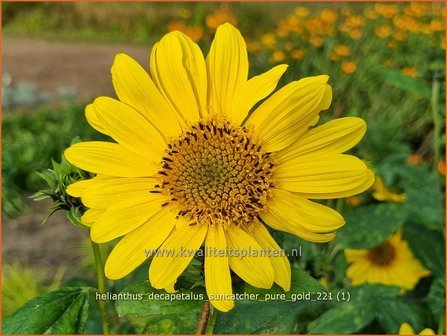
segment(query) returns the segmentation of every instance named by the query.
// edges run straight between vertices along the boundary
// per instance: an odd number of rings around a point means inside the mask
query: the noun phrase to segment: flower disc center
[[[219,121],[213,120],[208,122],[200,122],[192,127],[180,137],[170,143],[162,162],[163,169],[159,172],[163,178],[161,191],[169,196],[172,203],[176,203],[179,209],[179,216],[185,216],[194,223],[205,223],[209,225],[218,222],[225,224],[244,225],[248,226],[264,207],[273,185],[271,171],[273,163],[269,153],[264,152],[261,145],[248,129],[244,127],[234,127],[227,121]]]
[[[376,247],[369,250],[367,255],[370,261],[375,264],[381,266],[385,266],[390,265],[393,261],[395,257],[396,253],[396,251],[394,247],[391,243],[387,241]]]

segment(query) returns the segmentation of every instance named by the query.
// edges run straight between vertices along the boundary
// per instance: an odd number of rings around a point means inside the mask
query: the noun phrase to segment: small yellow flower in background
[[[195,42],[199,41],[203,36],[203,31],[202,27],[194,26],[187,26],[184,24],[180,22],[173,21],[168,23],[168,29],[169,31],[173,31],[177,30],[182,32],[192,39]]]
[[[217,29],[218,26],[226,22],[236,26],[238,23],[238,21],[231,11],[228,7],[225,6],[216,10],[212,13],[207,16],[205,20],[207,27],[213,30]]]
[[[350,29],[349,34],[352,39],[357,39],[361,38],[362,34],[363,34],[362,30],[358,28],[355,28],[351,30]]]
[[[407,37],[407,34],[403,31],[397,31],[393,34],[393,38],[398,41],[405,41]]]
[[[260,51],[261,50],[261,46],[259,42],[257,41],[251,41],[247,43],[247,49],[249,53],[255,53]]]
[[[423,161],[423,159],[421,155],[417,153],[413,154],[407,158],[407,163],[408,163],[412,165],[418,165],[422,163]]]
[[[351,55],[350,47],[344,44],[338,44],[334,49],[335,54],[339,56],[347,56]]]
[[[441,32],[445,30],[445,23],[442,21],[437,19],[433,19],[430,23],[430,28],[432,32]]]
[[[364,15],[370,20],[374,20],[378,18],[379,17],[378,13],[373,9],[375,8],[367,7],[366,7],[364,11]]]
[[[321,20],[327,23],[334,23],[337,19],[338,15],[336,11],[332,9],[323,9],[320,14]]]
[[[332,91],[326,75],[305,78],[288,84],[272,94],[287,66],[283,64],[250,79],[246,44],[239,31],[228,23],[218,27],[206,60],[198,46],[183,33],[176,31],[166,34],[151,50],[149,74],[132,58],[124,54],[117,55],[111,70],[113,84],[119,100],[102,96],[86,107],[86,118],[93,128],[113,138],[116,142],[93,141],[74,144],[63,153],[68,161],[84,170],[97,174],[94,178],[74,183],[66,191],[74,197],[79,197],[88,209],[81,219],[89,227],[92,241],[103,243],[122,237],[109,256],[105,265],[105,274],[110,279],[119,279],[127,275],[144,262],[149,256],[145,251],[158,251],[150,263],[149,280],[154,288],[173,291],[177,280],[193,258],[197,249],[204,248],[204,273],[206,290],[212,305],[222,311],[228,311],[234,307],[230,269],[246,282],[258,288],[270,288],[275,282],[286,291],[291,290],[291,265],[265,226],[293,234],[311,242],[327,242],[334,238],[336,230],[344,224],[342,216],[334,210],[309,199],[329,199],[353,196],[369,188],[375,176],[359,158],[343,153],[357,144],[367,130],[363,119],[352,117],[340,118],[316,127],[321,111],[329,108],[332,98]],[[267,256],[261,250],[277,250],[278,254]],[[253,112],[253,106],[268,96]],[[240,254],[227,254],[229,249]]]
[[[284,52],[280,50],[275,50],[272,55],[272,58],[273,62],[281,62],[285,60],[286,56]]]
[[[410,324],[406,322],[404,322],[400,327],[399,331],[399,335],[415,335],[415,331],[414,330]],[[435,332],[430,328],[425,328],[418,334],[421,335],[435,335]]]
[[[298,60],[302,59],[306,52],[306,50],[301,48],[300,49],[296,49],[291,51],[290,55],[292,59],[297,60]]]
[[[306,7],[300,6],[296,8],[295,8],[294,12],[297,17],[302,18],[309,16],[310,12],[310,10]]]
[[[357,69],[357,65],[355,62],[351,61],[347,62],[343,62],[341,65],[341,68],[342,72],[347,74],[351,74],[355,73]]]
[[[276,38],[275,34],[271,33],[265,33],[261,38],[261,43],[265,48],[270,49],[274,49],[276,46]]]
[[[190,19],[192,17],[192,13],[191,10],[190,10],[186,8],[182,8],[178,10],[178,13],[179,17],[186,20],[186,19]]]
[[[287,51],[291,51],[294,47],[293,43],[289,41],[290,42],[286,42],[284,46],[284,49]]]
[[[394,17],[398,12],[399,10],[397,5],[391,4],[376,3],[374,6],[375,11],[385,18],[390,19]]]
[[[394,192],[386,187],[381,177],[380,176],[376,176],[375,181],[373,185],[373,191],[374,189],[372,196],[377,200],[381,201],[385,201],[399,203],[404,203],[406,200],[406,195],[404,194],[399,194],[395,192]]]
[[[390,26],[388,25],[381,25],[375,29],[375,34],[380,38],[385,38],[391,35],[392,34],[392,30]]]
[[[309,41],[313,46],[318,47],[322,46],[324,43],[324,39],[318,36],[313,36],[309,38]]]
[[[360,197],[356,195],[357,196],[353,196],[346,198],[347,205],[348,204],[353,207],[356,207],[360,205],[361,203],[361,199]]]
[[[402,240],[401,230],[393,235],[387,240],[381,244],[373,248],[367,249],[345,249],[345,255],[347,260],[350,265],[347,270],[347,276],[351,281],[353,285],[370,284],[380,284],[398,286],[406,290],[412,290],[420,279],[430,274],[413,255],[406,241]]]
[[[412,77],[417,77],[418,75],[418,71],[413,67],[405,67],[401,69],[401,72],[407,76]]]
[[[397,46],[397,41],[393,40],[389,40],[391,41],[388,41],[387,46],[390,48],[396,48]]]

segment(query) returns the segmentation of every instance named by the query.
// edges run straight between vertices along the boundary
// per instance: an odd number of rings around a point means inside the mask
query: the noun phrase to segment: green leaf
[[[376,285],[366,285],[357,288],[353,288],[350,293],[351,300],[340,303],[333,308],[325,312],[318,318],[309,324],[308,329],[308,333],[325,334],[340,334],[353,333],[357,332],[369,324],[375,318],[376,308],[376,302],[381,302],[384,298],[398,296],[400,289],[396,287],[392,287]]]
[[[216,324],[213,333],[230,334],[240,333],[244,334],[259,333],[265,334],[272,333],[290,333],[294,331],[295,325],[298,318],[310,312],[318,314],[318,309],[321,308],[324,302],[322,298],[326,294],[326,290],[320,283],[305,272],[296,268],[292,268],[292,284],[290,292],[286,293],[279,287],[275,285],[272,289],[267,290],[256,288],[244,283],[238,288],[236,288],[236,292],[245,295],[254,295],[258,294],[258,300],[239,300],[235,302],[235,308],[227,313],[222,313],[218,314]],[[274,294],[285,295],[284,300],[280,297],[272,298]],[[299,299],[301,295],[309,293],[310,298],[303,298]],[[270,295],[271,300],[265,301],[268,295]],[[316,301],[319,295],[321,300]]]
[[[396,297],[398,298],[386,299],[376,303],[375,309],[378,322],[387,334],[397,334],[402,323],[405,322],[409,323],[415,330],[422,330],[424,326],[423,325],[422,317],[424,313],[423,309],[418,304],[412,303],[402,297]]]
[[[400,204],[389,204],[387,203],[367,206],[353,209],[345,215],[346,224],[337,232],[337,248],[370,248],[378,245],[385,240],[402,226],[407,217],[406,208]]]
[[[433,281],[428,296],[425,298],[430,308],[435,321],[437,321],[441,315],[445,310],[445,277],[436,277]]]
[[[408,241],[412,252],[422,263],[426,267],[435,275],[439,277],[443,277],[445,273],[445,240],[442,234],[437,232],[431,231],[416,225],[407,225],[404,231],[404,239]]]
[[[142,331],[143,334],[191,334],[195,332],[197,322],[199,313],[198,311],[183,311],[182,313],[165,315],[152,315],[145,318],[146,324]]]
[[[180,290],[174,293],[168,293],[163,290],[158,290],[151,287],[148,281],[144,281],[135,283],[124,288],[118,296],[115,305],[117,312],[120,317],[127,315],[146,316],[150,315],[171,314],[179,314],[181,313],[200,310],[206,297],[204,287],[198,287],[186,290]],[[132,299],[126,299],[126,296],[134,298]]]
[[[389,83],[411,94],[418,95],[428,99],[430,99],[431,95],[431,90],[429,86],[422,80],[407,76],[396,70],[391,70],[387,69],[382,71],[381,72],[385,80]]]
[[[86,287],[67,287],[37,297],[26,303],[13,314],[3,321],[2,330],[4,334],[78,334],[83,332],[87,320],[89,308],[89,293],[92,288]]]

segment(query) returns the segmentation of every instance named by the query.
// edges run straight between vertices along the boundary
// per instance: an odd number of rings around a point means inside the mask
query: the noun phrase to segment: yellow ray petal
[[[293,193],[283,190],[277,189],[273,189],[273,196],[269,200],[265,211],[271,214],[288,225],[293,225],[301,228],[307,231],[318,233],[325,233],[333,231],[341,227],[344,223],[343,217],[336,211],[318,203],[313,202]],[[264,213],[260,214],[264,218]]]
[[[85,109],[85,116],[89,124],[95,129],[101,133],[108,135],[107,131],[104,127],[102,123],[98,118],[94,107],[94,106],[93,102],[92,104],[88,104]]]
[[[195,123],[202,117],[206,115],[207,83],[206,70],[204,58],[198,46],[191,39],[181,32],[176,31],[166,34],[153,48],[151,54],[150,67],[151,75],[156,85],[167,101],[169,101],[176,110],[178,114],[190,123]]]
[[[85,225],[90,227],[104,214],[105,210],[103,209],[89,209],[82,215],[81,220],[81,222]]]
[[[435,332],[430,328],[426,328],[422,330],[419,334],[420,335],[435,335]]]
[[[332,98],[332,92],[330,86],[326,84],[329,76],[323,75],[322,76],[308,77],[289,84],[285,86],[275,93],[259,106],[248,119],[246,125],[253,125],[257,133],[264,142],[263,148],[269,152],[274,152],[285,148],[293,143],[305,133],[306,133],[309,127],[315,125],[319,118],[318,114],[320,111],[328,108]]]
[[[274,172],[279,188],[299,193],[301,195],[308,198],[334,198],[351,196],[362,192],[369,188],[374,182],[374,175],[361,160],[353,156],[340,154],[333,155],[311,156],[294,158],[283,162],[277,166]]]
[[[208,297],[214,297],[215,299],[210,299],[211,304],[217,309],[224,312],[231,310],[234,306],[234,300],[222,298],[222,295],[232,295],[232,287],[229,264],[228,257],[226,253],[226,249],[227,245],[224,231],[222,225],[218,224],[216,225],[212,225],[208,230],[205,243],[206,250],[208,254],[205,258],[205,281]]]
[[[287,257],[285,256],[283,251],[270,234],[263,224],[256,220],[253,224],[252,228],[250,232],[251,236],[256,240],[263,249],[267,250],[276,251],[269,258],[274,270],[274,281],[286,291],[290,291],[291,281],[291,270],[289,261]]]
[[[107,133],[124,148],[138,155],[152,159],[153,157],[160,158],[167,145],[160,133],[140,114],[128,105],[114,99],[107,97],[100,97],[94,100],[94,106],[97,118],[101,121],[102,126],[106,129]]]
[[[85,189],[82,195],[82,201],[87,207],[105,209],[109,208],[112,205],[122,200],[147,195],[153,189],[155,184],[157,184],[158,180],[153,178],[112,178],[106,180],[98,181]]]
[[[176,229],[163,244],[160,249],[164,254],[159,254],[154,257],[149,269],[149,279],[153,287],[158,289],[169,288],[175,283],[178,277],[188,265],[196,252],[202,244],[205,238],[208,229],[208,225],[197,224],[192,226],[186,225]],[[167,254],[172,253],[172,255]]]
[[[400,326],[399,333],[399,335],[414,335],[415,333],[414,329],[413,329],[409,323],[405,322]]]
[[[247,233],[238,227],[233,225],[231,225],[226,228],[227,243],[232,252],[238,255],[229,256],[229,264],[232,270],[247,283],[259,288],[269,288],[272,286],[274,279],[274,270],[268,257],[264,256],[261,256],[262,247]],[[254,255],[256,252],[257,256]]]
[[[208,55],[206,61],[209,87],[208,96],[208,101],[210,108],[210,112],[220,115],[225,115],[230,111],[235,92],[239,91],[247,80],[248,74],[248,57],[245,42],[239,31],[228,22],[218,27]]]
[[[148,220],[141,226],[125,235],[118,243],[112,251],[105,264],[105,275],[110,279],[114,280],[119,279],[127,275],[147,259],[165,240],[174,227],[176,219],[177,212],[169,207],[163,208]]]
[[[124,235],[140,226],[144,223],[162,208],[162,204],[168,199],[164,196],[159,194],[148,194],[147,195],[126,199],[109,207],[105,212],[92,227],[90,234],[92,240],[98,243],[103,243]]]
[[[280,163],[291,158],[309,155],[338,154],[348,150],[357,144],[364,135],[366,131],[366,124],[364,120],[356,117],[347,117],[330,121],[320,126],[314,128],[310,130],[294,143],[285,149],[275,153],[275,160]]]
[[[160,168],[157,163],[157,158],[155,158],[151,161],[143,157],[128,151],[118,144],[99,141],[89,141],[75,144],[65,150],[64,154],[67,160],[74,165],[90,172],[112,176],[127,177],[135,177],[152,176],[158,172]],[[162,158],[158,158],[159,162]]]
[[[112,75],[112,81],[117,95],[121,101],[133,107],[139,112],[167,139],[180,135],[182,130],[183,122],[176,112],[157,89],[149,76],[143,68],[133,59],[127,55],[123,54],[118,54],[115,58],[111,71]]]
[[[244,119],[254,105],[267,96],[274,90],[281,77],[289,65],[281,64],[262,74],[254,77],[244,83],[241,87],[235,94],[231,108],[227,113],[229,118],[237,125],[241,124]]]
[[[81,197],[82,194],[85,189],[89,186],[97,182],[95,177],[91,179],[83,180],[81,180],[73,183],[68,186],[67,185],[66,191],[70,196],[77,197]]]

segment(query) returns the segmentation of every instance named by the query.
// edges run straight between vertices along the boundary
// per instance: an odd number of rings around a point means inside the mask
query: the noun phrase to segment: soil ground
[[[110,68],[117,53],[124,52],[136,59],[147,69],[150,49],[149,48],[121,45],[106,45],[91,43],[81,43],[53,42],[40,40],[9,37],[2,37],[2,71],[10,75],[13,83],[18,83],[26,81],[36,84],[38,89],[53,93],[62,87],[70,87],[75,89],[79,100],[86,103],[101,95],[114,95],[111,81]],[[2,263],[8,263],[16,259],[27,265],[48,271],[48,278],[51,279],[58,268],[63,265],[67,266],[65,273],[66,277],[80,275],[78,270],[73,267],[79,257],[76,251],[82,238],[88,237],[88,232],[73,226],[65,217],[64,213],[58,213],[43,227],[41,223],[49,207],[49,203],[30,201],[30,210],[17,219],[2,219]]]

